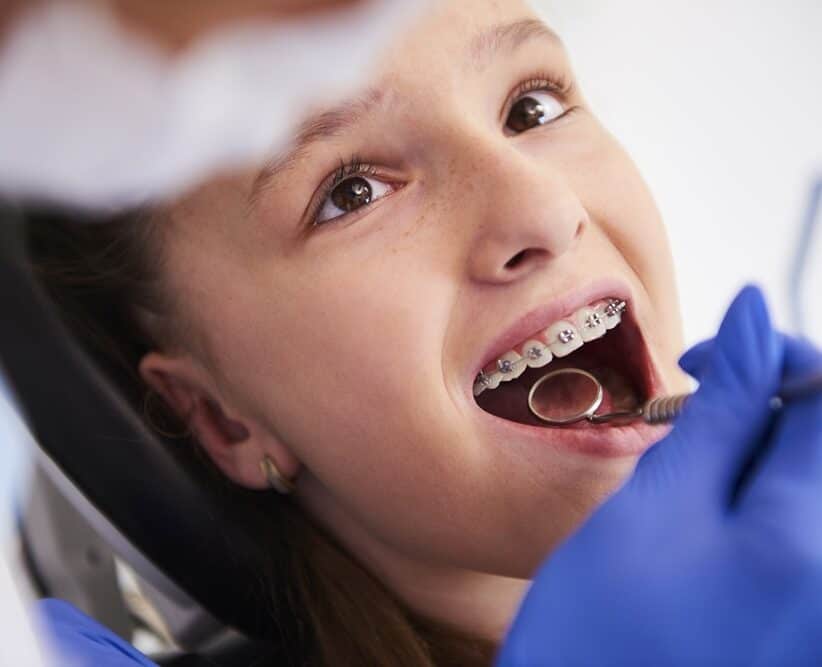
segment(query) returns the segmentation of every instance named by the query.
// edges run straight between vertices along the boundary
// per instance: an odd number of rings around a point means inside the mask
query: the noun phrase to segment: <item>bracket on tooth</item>
[[[513,372],[517,366],[527,362],[527,357],[524,356],[514,361],[503,359],[497,360],[497,372],[503,375],[507,375]],[[474,381],[475,390],[479,388],[478,394],[491,386],[491,377],[482,370],[477,375]],[[539,353],[527,355],[532,359],[535,359],[542,355],[541,351],[536,351]]]
[[[562,344],[567,344],[571,342],[576,338],[576,334],[573,330],[569,329],[564,329],[558,333],[557,338],[558,342]]]
[[[540,359],[543,355],[543,350],[535,346],[528,349],[526,356],[531,360],[535,360]]]
[[[585,324],[586,328],[590,329],[594,329],[602,324],[602,318],[598,312],[593,312],[585,319]]]
[[[497,367],[500,372],[504,374],[510,374],[514,370],[512,361],[505,359],[501,359],[497,361]]]
[[[604,308],[604,312],[607,317],[612,318],[622,314],[627,308],[627,303],[623,300],[614,299],[609,301],[608,305]]]

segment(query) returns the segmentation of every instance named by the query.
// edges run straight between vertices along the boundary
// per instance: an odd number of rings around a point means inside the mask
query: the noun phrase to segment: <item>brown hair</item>
[[[240,508],[245,528],[264,542],[269,572],[259,573],[267,582],[271,626],[278,629],[275,639],[285,664],[327,666],[449,667],[491,665],[497,645],[413,612],[289,497],[250,491],[228,482],[189,436],[180,436],[180,464],[207,470],[206,479],[222,487],[227,501]],[[28,242],[33,271],[82,347],[107,370],[116,386],[153,429],[183,433],[186,429],[158,397],[159,411],[149,417],[145,408],[149,391],[136,370],[143,355],[162,344],[163,326],[173,325],[168,300],[162,286],[161,216],[145,212],[131,212],[98,224],[40,213],[29,223]],[[146,327],[149,320],[161,325]]]

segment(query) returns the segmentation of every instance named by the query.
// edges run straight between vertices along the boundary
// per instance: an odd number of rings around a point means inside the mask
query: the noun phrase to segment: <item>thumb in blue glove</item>
[[[784,373],[803,367],[822,367],[822,354],[811,346],[793,344],[773,330],[761,292],[749,287],[742,291],[731,306],[714,341],[688,358],[699,371],[700,387],[669,434],[642,457],[632,478],[542,565],[515,619],[497,661],[498,667],[530,667],[534,665],[822,665],[822,639],[817,630],[822,620],[822,396],[815,395],[790,403],[775,417],[768,405]]]

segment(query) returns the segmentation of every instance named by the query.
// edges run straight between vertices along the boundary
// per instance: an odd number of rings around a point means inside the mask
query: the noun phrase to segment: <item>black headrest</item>
[[[259,574],[265,568],[262,546],[233,520],[220,494],[199,482],[144,425],[85,354],[80,350],[35,282],[26,262],[22,221],[0,207],[0,364],[40,448],[82,495],[108,520],[143,557],[222,623],[252,637],[273,637],[270,616],[263,612],[266,596]]]

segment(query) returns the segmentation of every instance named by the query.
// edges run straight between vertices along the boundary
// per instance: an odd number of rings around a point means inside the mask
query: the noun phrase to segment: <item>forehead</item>
[[[275,173],[286,172],[294,166],[312,144],[343,134],[369,117],[372,112],[392,106],[412,106],[418,113],[421,96],[432,102],[432,95],[456,88],[465,89],[471,74],[483,73],[499,57],[515,51],[523,43],[533,39],[540,39],[554,47],[556,53],[564,52],[559,37],[522,2],[514,0],[504,3],[476,0],[467,2],[433,2],[422,18],[396,37],[394,43],[381,55],[379,63],[362,82],[363,89],[337,105],[329,108],[312,108],[297,129],[290,149],[269,159],[252,187],[252,202]]]
[[[497,30],[516,22],[539,19],[528,4],[521,0],[429,0],[428,6],[415,23],[395,39],[393,44],[383,58],[378,71],[385,77],[398,74],[414,74],[422,78],[434,78],[445,68],[462,68],[482,67],[487,64],[500,37],[505,37]],[[527,29],[520,31],[523,37]]]

